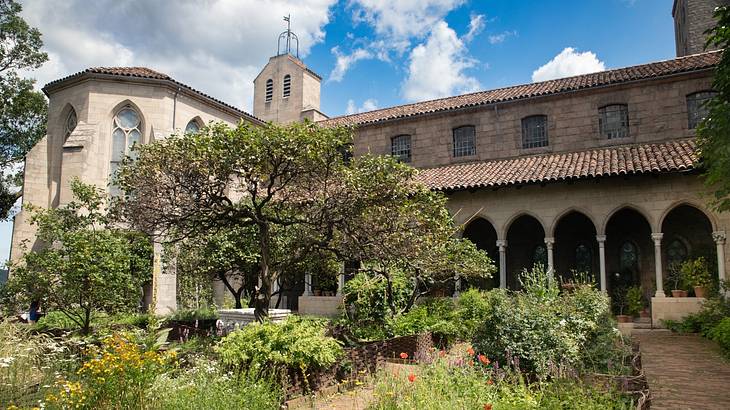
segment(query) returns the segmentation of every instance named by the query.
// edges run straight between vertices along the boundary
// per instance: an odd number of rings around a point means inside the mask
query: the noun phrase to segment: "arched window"
[[[137,152],[129,150],[134,146],[134,144],[141,143],[141,131],[142,127],[140,115],[135,109],[128,105],[118,111],[113,120],[112,140],[111,173],[113,176],[119,168],[124,157],[127,155],[134,157]],[[118,187],[112,185],[109,192],[114,196],[118,195],[120,192]]]
[[[548,146],[547,121],[547,116],[543,115],[534,115],[522,119],[522,148],[531,148],[544,147]]]
[[[191,119],[186,126],[185,131],[186,135],[188,133],[194,134],[199,132],[201,127],[200,126],[198,122],[194,119]]]
[[[399,135],[391,138],[391,155],[399,160],[399,161],[407,163],[411,161],[411,135]]]
[[[537,265],[541,265],[545,268],[547,268],[547,250],[545,245],[540,244],[535,247],[533,254],[533,266]]]
[[[283,83],[283,97],[286,98],[290,96],[291,86],[291,76],[288,74],[284,76]]]
[[[669,243],[667,247],[667,261],[668,267],[670,267],[678,265],[685,261],[688,257],[688,251],[687,246],[683,240],[675,236]]]
[[[476,144],[475,127],[471,125],[458,127],[453,129],[453,156],[456,157],[471,156],[476,155]]]
[[[624,104],[614,104],[612,105],[608,105],[599,109],[599,127],[601,135],[607,139],[622,138],[629,136],[628,110],[628,106]]]
[[[590,248],[584,244],[578,244],[575,250],[575,259],[576,263],[575,267],[578,272],[592,273],[592,256]]]
[[[620,268],[622,272],[627,271],[634,272],[638,270],[638,251],[636,246],[632,241],[627,241],[622,244],[620,251]]]
[[[77,116],[75,111],[72,107],[71,110],[68,115],[65,122],[64,141],[67,140],[71,133],[73,132],[77,125]]]
[[[265,101],[267,102],[271,102],[273,97],[273,80],[269,78],[266,82],[266,86]]]
[[[711,91],[701,91],[687,95],[686,100],[687,100],[688,120],[688,129],[694,129],[708,115],[709,109],[706,103],[718,93]]]

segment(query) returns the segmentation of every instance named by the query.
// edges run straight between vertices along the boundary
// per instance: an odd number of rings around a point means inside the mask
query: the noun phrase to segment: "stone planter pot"
[[[702,298],[706,298],[707,294],[707,289],[703,286],[694,286],[694,289],[695,297]]]
[[[639,314],[640,317],[643,318],[650,318],[651,316],[651,312],[646,308],[644,308]]]
[[[687,291],[683,290],[672,290],[671,293],[672,293],[672,297],[687,297]]]
[[[616,315],[617,322],[622,323],[628,323],[632,322],[632,317],[628,315]]]

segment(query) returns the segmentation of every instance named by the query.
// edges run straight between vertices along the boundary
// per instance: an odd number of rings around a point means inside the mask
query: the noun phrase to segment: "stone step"
[[[647,322],[636,322],[636,320],[633,324],[633,329],[652,329],[652,325],[650,320],[647,324]]]
[[[649,317],[640,317],[634,319],[634,323],[647,323],[651,324],[651,318]]]

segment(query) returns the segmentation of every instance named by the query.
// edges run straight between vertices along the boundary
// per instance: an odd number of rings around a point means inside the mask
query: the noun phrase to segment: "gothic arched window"
[[[547,266],[547,250],[545,245],[541,244],[535,247],[533,254],[533,266],[537,265],[541,265],[546,268]]]
[[[627,241],[623,243],[620,249],[620,265],[621,271],[629,270],[633,272],[637,270],[638,266],[638,253],[637,248],[633,242]]]
[[[134,145],[141,142],[141,130],[142,128],[140,115],[135,109],[128,105],[117,112],[113,119],[111,164],[110,171],[113,176],[119,168],[124,157],[127,155],[134,157],[136,153],[130,150]],[[120,192],[118,187],[112,185],[110,191],[112,195],[118,195]]]
[[[72,107],[71,110],[67,116],[65,124],[64,141],[67,140],[71,133],[73,132],[77,125],[77,116],[75,111]]]
[[[687,246],[684,241],[679,238],[673,238],[669,243],[667,247],[667,260],[668,266],[672,266],[680,264],[686,260],[688,256],[688,251]]]
[[[196,120],[192,119],[193,120],[190,120],[186,126],[185,131],[186,135],[188,133],[198,133],[200,130],[200,126]]]
[[[590,248],[584,244],[580,244],[576,246],[575,252],[576,270],[579,272],[585,272],[589,273],[592,272],[592,256]]]

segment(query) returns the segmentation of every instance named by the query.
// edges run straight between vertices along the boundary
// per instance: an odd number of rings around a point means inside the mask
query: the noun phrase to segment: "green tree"
[[[698,125],[697,133],[704,173],[705,181],[713,193],[712,203],[718,211],[725,211],[730,210],[730,55],[727,50],[730,45],[730,9],[727,5],[717,8],[714,14],[717,21],[715,26],[710,30],[707,45],[713,45],[723,50],[720,61],[716,67],[713,79],[713,88],[718,94],[707,102],[708,116]]]
[[[22,9],[19,3],[12,0],[0,0],[0,220],[7,218],[13,205],[20,196],[22,191],[16,188],[22,184],[22,173],[17,171],[20,162],[28,152],[45,134],[47,105],[45,97],[39,92],[33,90],[34,80],[20,77],[19,70],[27,70],[39,68],[47,59],[46,53],[40,51],[42,46],[41,33],[35,28],[31,28],[19,14]]]
[[[44,249],[27,252],[22,259],[11,266],[12,272],[10,280],[3,289],[6,307],[13,308],[27,307],[31,301],[39,301],[44,310],[59,310],[79,326],[84,333],[88,333],[93,316],[99,312],[113,313],[133,310],[141,299],[141,285],[150,279],[152,250],[148,237],[139,233],[108,227],[108,220],[103,206],[106,196],[104,191],[74,180],[71,185],[75,200],[58,209],[45,209],[30,207],[31,223],[38,227],[38,236],[46,245]]]

